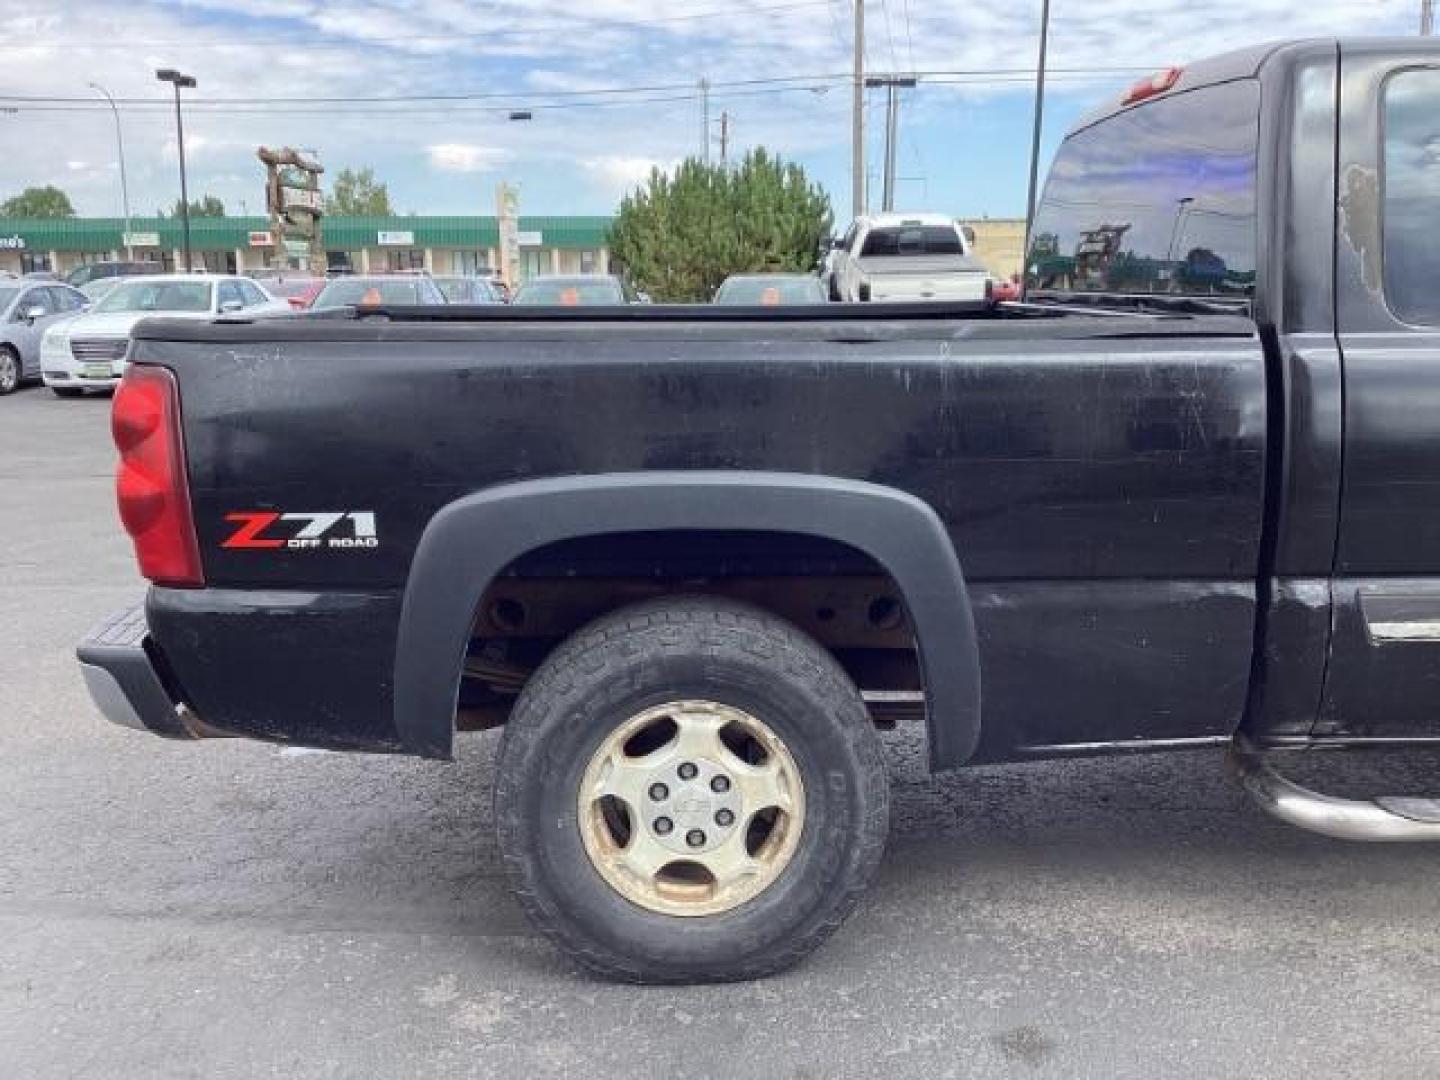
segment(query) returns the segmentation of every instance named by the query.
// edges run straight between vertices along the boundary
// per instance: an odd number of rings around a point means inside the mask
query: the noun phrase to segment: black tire
[[[76,398],[84,396],[85,392],[82,388],[68,387],[51,387],[52,391],[57,397],[64,398]]]
[[[17,390],[24,381],[23,364],[19,354],[7,346],[0,346],[0,395],[7,395]]]
[[[716,598],[672,597],[630,606],[600,619],[559,646],[529,680],[506,726],[497,769],[495,804],[500,849],[518,898],[540,930],[575,960],[601,975],[631,982],[679,984],[757,978],[791,967],[822,943],[852,910],[878,867],[888,828],[888,782],[878,737],[857,689],[829,652],[793,626],[755,607]],[[704,699],[744,710],[769,725],[793,757],[805,786],[805,813],[800,840],[788,864],[765,890],[732,910],[700,917],[658,914],[626,899],[603,879],[586,853],[578,822],[577,799],[581,775],[595,750],[615,728],[646,708],[683,699]]]

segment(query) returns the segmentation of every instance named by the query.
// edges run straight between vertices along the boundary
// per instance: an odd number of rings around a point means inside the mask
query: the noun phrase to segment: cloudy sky
[[[137,214],[172,204],[177,192],[173,115],[153,70],[175,66],[199,79],[185,111],[192,196],[212,192],[234,213],[263,209],[262,172],[253,152],[258,144],[311,147],[330,168],[373,165],[400,212],[492,214],[496,181],[518,182],[525,214],[605,213],[648,168],[700,152],[703,126],[697,81],[710,80],[711,151],[718,156],[719,114],[730,114],[732,153],[762,144],[804,164],[831,193],[841,217],[848,209],[851,0],[332,0],[0,0],[0,198],[30,184],[55,183],[68,191],[81,215],[120,213],[113,119],[92,81],[119,98],[133,208]],[[903,98],[898,164],[900,204],[970,216],[1023,213],[1030,98],[1025,70],[1033,61],[1040,0],[866,0],[870,69],[921,72],[921,84]],[[1113,99],[1142,72],[1278,36],[1414,33],[1418,0],[1054,0],[1047,150],[1065,127],[1097,101]],[[878,175],[882,102],[876,93],[869,114],[871,172]],[[531,110],[531,121],[511,121],[510,110]]]

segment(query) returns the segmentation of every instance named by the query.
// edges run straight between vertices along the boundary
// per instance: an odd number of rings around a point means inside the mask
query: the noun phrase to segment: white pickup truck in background
[[[827,258],[828,290],[832,301],[953,301],[985,299],[990,276],[986,268],[970,254],[970,247],[961,225],[942,214],[910,213],[886,213],[856,218]]]

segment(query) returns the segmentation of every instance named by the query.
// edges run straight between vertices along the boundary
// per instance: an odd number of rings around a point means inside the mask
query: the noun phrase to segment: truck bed
[[[174,640],[178,678],[210,724],[252,734],[294,733],[294,718],[267,714],[265,703],[302,697],[314,705],[303,736],[317,744],[397,748],[390,696],[395,626],[412,555],[428,522],[446,504],[480,490],[526,479],[663,470],[758,470],[860,479],[902,490],[934,507],[961,557],[985,651],[987,715],[1007,714],[983,753],[996,758],[1084,741],[1222,735],[1240,718],[1248,673],[1262,520],[1266,426],[1264,355],[1253,325],[1242,318],[1064,314],[1041,310],[897,313],[861,307],[795,315],[699,309],[448,310],[208,324],[150,321],[137,328],[132,360],[169,366],[178,377],[195,518],[208,588],[151,591],[150,628],[162,651]],[[373,513],[379,540],[373,548],[257,551],[222,547],[236,527],[225,515],[257,511]],[[227,666],[241,663],[265,684],[243,699],[225,685]],[[223,618],[237,604],[253,618]]]

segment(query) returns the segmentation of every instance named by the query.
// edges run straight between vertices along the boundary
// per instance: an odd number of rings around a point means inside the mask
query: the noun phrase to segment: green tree
[[[767,271],[807,272],[816,268],[822,240],[830,234],[834,216],[827,195],[807,178],[802,168],[757,149],[748,153],[736,168],[728,168],[691,158],[681,163],[672,175],[654,169],[645,187],[622,199],[609,239],[609,247],[637,287],[661,302],[707,302],[727,275],[737,273]]]
[[[26,218],[67,218],[75,216],[75,211],[66,193],[56,187],[47,185],[42,187],[30,187],[0,204],[0,216]]]
[[[336,216],[392,216],[392,211],[387,185],[376,180],[372,168],[355,169],[345,168],[336,175],[330,196],[325,200],[325,213]]]
[[[189,201],[189,214],[190,218],[203,217],[225,217],[226,213],[223,202],[217,197],[208,194],[199,199]],[[182,200],[177,198],[169,214],[170,217],[177,218],[182,216],[183,207]],[[162,217],[168,216],[162,210],[157,216]]]

